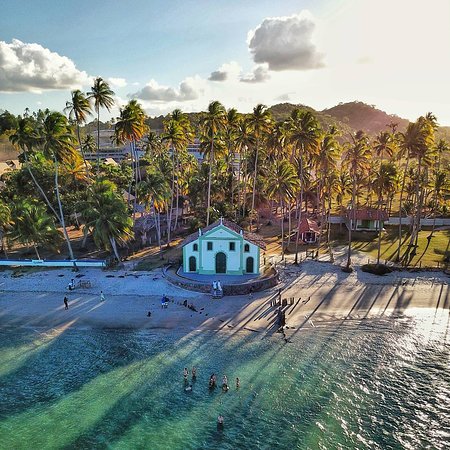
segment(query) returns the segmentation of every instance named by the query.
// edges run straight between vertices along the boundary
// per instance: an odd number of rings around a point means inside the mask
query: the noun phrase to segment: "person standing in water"
[[[222,383],[222,387],[224,390],[228,390],[228,382],[227,377],[225,374],[223,377]]]
[[[187,381],[188,375],[188,369],[185,367],[183,371],[183,376],[185,381]]]
[[[103,291],[101,291],[100,294],[100,301],[103,302],[105,301],[105,297]]]
[[[224,425],[224,418],[220,413],[217,420],[217,428],[219,429],[223,429]]]
[[[196,379],[196,372],[197,370],[195,366],[193,366],[192,369],[192,378],[195,379]]]
[[[239,377],[236,377],[236,389],[239,389],[240,385],[240,381]]]
[[[67,310],[69,309],[68,300],[68,299],[65,295],[63,302],[64,300],[65,310]]]

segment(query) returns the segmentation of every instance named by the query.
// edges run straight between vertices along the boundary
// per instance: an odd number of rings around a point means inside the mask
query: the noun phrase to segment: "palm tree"
[[[267,191],[269,198],[277,199],[279,201],[281,209],[281,217],[280,221],[281,229],[281,255],[284,260],[284,207],[285,203],[290,201],[295,198],[298,187],[298,179],[295,168],[288,160],[282,159],[284,160],[276,160],[269,170],[267,182]]]
[[[147,125],[145,124],[146,116],[140,104],[134,98],[123,108],[120,109],[120,117],[118,117],[115,126],[115,138],[118,143],[130,142],[131,148],[131,159],[134,176],[134,183],[136,187],[140,177],[139,159],[136,152],[136,144],[143,136],[147,130]],[[135,220],[137,196],[135,191],[133,213],[133,221]],[[131,186],[129,186],[128,192],[130,196]]]
[[[432,212],[433,216],[433,222],[432,229],[429,236],[427,238],[429,244],[433,236],[435,230],[436,214],[438,207],[438,199],[445,185],[446,176],[446,172],[441,170],[441,160],[442,154],[446,153],[450,151],[450,147],[448,143],[444,140],[440,139],[436,145],[435,150],[434,168],[433,197],[433,208]]]
[[[142,199],[143,203],[147,205],[147,209],[151,211],[153,215],[160,253],[162,258],[160,214],[166,207],[171,195],[170,187],[164,175],[155,169],[147,170],[144,180],[139,183],[138,188],[138,196]]]
[[[317,148],[319,136],[319,125],[314,115],[308,111],[302,111],[294,108],[289,119],[289,142],[293,145],[294,149],[292,160],[297,159],[299,168],[298,173],[300,181],[300,205],[298,217],[298,224],[297,229],[299,228],[302,218],[302,209],[305,186],[304,165],[305,159],[317,152]],[[298,264],[298,251],[299,235],[297,232],[295,256],[295,264]]]
[[[226,124],[226,111],[223,105],[217,101],[213,101],[208,106],[207,112],[202,115],[200,122],[204,134],[208,137],[210,145],[209,160],[208,190],[207,197],[207,207],[206,226],[209,225],[210,218],[211,196],[211,191],[212,169],[214,162],[214,145],[218,134],[224,131]]]
[[[265,105],[259,104],[253,109],[253,113],[249,116],[248,121],[253,133],[255,140],[255,155],[254,162],[253,183],[252,196],[251,213],[257,217],[255,210],[256,183],[258,168],[258,159],[261,145],[272,127],[272,117],[270,112]],[[252,220],[250,220],[250,231],[252,228]]]
[[[367,136],[362,131],[358,131],[354,136],[351,136],[351,142],[345,149],[343,155],[343,164],[347,166],[349,171],[349,174],[353,181],[352,186],[351,215],[348,219],[348,249],[347,262],[345,270],[350,272],[351,260],[352,228],[356,222],[355,217],[357,205],[356,198],[357,183],[361,178],[361,174],[364,174],[368,167],[370,158],[370,148]]]
[[[161,138],[162,142],[167,144],[171,151],[172,180],[171,183],[171,199],[168,206],[167,217],[167,244],[169,247],[172,228],[172,221],[173,205],[176,194],[178,198],[178,193],[179,189],[177,179],[178,181],[179,169],[179,153],[185,149],[188,143],[188,137],[186,134],[182,124],[176,120],[170,119],[164,122],[164,130]]]
[[[38,142],[38,137],[35,128],[35,124],[32,119],[28,117],[20,118],[19,117],[18,126],[14,133],[10,135],[9,139],[13,146],[21,150],[25,161],[25,166],[33,182],[41,196],[42,196],[48,207],[53,213],[60,223],[61,221],[60,217],[51,203],[46,194],[40,185],[33,172],[31,169],[29,156],[37,146]]]
[[[235,173],[234,167],[236,155],[236,137],[237,131],[241,121],[242,121],[242,117],[235,108],[232,108],[227,111],[227,116],[225,136],[225,141],[227,148],[227,152],[228,168],[230,184],[231,198],[231,205],[234,210],[234,198],[235,191],[234,178],[235,180],[234,171]],[[237,211],[236,207],[235,211]]]
[[[77,135],[79,145],[80,149],[83,159],[85,165],[87,178],[89,179],[89,168],[85,156],[80,133],[80,126],[86,122],[88,116],[91,115],[91,106],[88,98],[79,90],[74,90],[71,94],[72,97],[70,102],[66,102],[66,107],[64,111],[69,113],[69,119],[74,121],[76,125]]]
[[[38,245],[43,245],[47,248],[57,249],[61,241],[61,234],[56,228],[52,217],[48,215],[45,207],[34,200],[28,199],[24,199],[14,202],[11,213],[11,220],[12,224],[11,229],[8,233],[8,239],[12,241],[17,241],[24,245],[28,246],[32,245],[39,260],[41,259],[38,249]]]
[[[76,158],[76,151],[74,147],[74,137],[65,116],[57,112],[51,112],[45,116],[43,121],[38,130],[38,138],[39,146],[42,150],[44,155],[53,161],[54,165],[54,178],[56,198],[58,205],[60,222],[67,245],[71,260],[75,260],[69,236],[67,232],[63,210],[60,195],[59,182],[58,178],[59,174],[59,164],[69,162]]]
[[[238,186],[238,210],[240,213],[242,205],[242,217],[245,217],[247,190],[247,166],[249,150],[255,146],[255,139],[248,118],[240,121],[236,131],[235,143],[237,152],[239,152],[238,169],[238,178],[237,182]]]
[[[378,165],[377,169],[373,175],[374,177],[371,184],[378,198],[378,242],[377,265],[380,263],[381,245],[381,238],[383,229],[381,225],[381,207],[382,209],[384,195],[395,191],[397,176],[397,168],[394,163],[382,161]]]
[[[410,158],[415,158],[417,161],[417,173],[415,177],[415,190],[414,194],[415,198],[413,212],[410,241],[403,257],[404,264],[407,265],[415,254],[415,248],[417,244],[418,234],[420,227],[423,199],[423,192],[421,192],[421,179],[423,166],[429,166],[432,162],[434,149],[434,131],[437,127],[436,123],[436,119],[431,113],[421,117],[415,122],[409,124],[405,133],[400,133],[400,144],[403,153],[407,154],[407,164]],[[402,200],[406,174],[406,168],[405,168],[400,197],[400,208],[402,205]],[[401,235],[401,221],[399,227],[399,236],[398,259],[400,259]]]
[[[183,152],[185,152],[188,144],[194,140],[194,136],[193,129],[191,123],[187,114],[183,112],[179,109],[175,109],[169,116],[169,121],[172,121],[178,124],[182,131],[184,135],[182,142],[178,142],[178,148],[176,148],[176,153],[174,153],[175,169],[177,173],[176,182],[176,192],[175,196],[176,200],[175,209],[175,218],[173,228],[175,230],[178,224],[179,205],[180,191],[180,185],[179,181],[181,176],[181,172],[180,159],[182,156]]]
[[[126,204],[113,183],[105,180],[94,183],[89,191],[87,200],[81,207],[81,214],[85,223],[85,228],[84,232],[87,233],[91,230],[94,241],[98,248],[103,248],[107,250],[112,250],[117,260],[120,261],[120,256],[117,248],[117,244],[124,244],[133,237],[133,233],[132,228],[133,224],[131,219],[128,215]]]
[[[94,103],[94,108],[97,114],[97,154],[98,152],[97,161],[97,174],[99,170],[99,166],[100,134],[100,108],[106,108],[109,112],[114,104],[114,92],[110,88],[109,84],[100,77],[98,77],[94,80],[94,84],[91,88],[91,92],[90,90],[87,94],[87,99],[90,100],[92,99]]]
[[[318,245],[318,251],[320,252],[321,239],[323,224],[325,220],[325,196],[328,196],[331,205],[331,189],[332,183],[331,179],[334,175],[337,168],[337,162],[340,155],[340,147],[338,141],[337,142],[338,131],[336,127],[332,126],[327,133],[322,133],[319,141],[318,152],[313,155],[313,160],[315,164],[317,189],[317,198],[318,208],[320,215],[320,227]],[[326,221],[329,222],[329,218],[331,206],[330,205],[328,212]],[[329,247],[330,257],[332,258],[330,245]],[[324,191],[325,186],[328,188],[326,194]]]

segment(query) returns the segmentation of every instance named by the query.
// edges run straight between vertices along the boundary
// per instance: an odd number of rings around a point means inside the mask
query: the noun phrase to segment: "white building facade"
[[[189,236],[183,243],[183,270],[187,273],[236,275],[255,274],[260,274],[260,251],[265,249],[264,240],[255,234],[246,232],[232,222],[221,220]]]

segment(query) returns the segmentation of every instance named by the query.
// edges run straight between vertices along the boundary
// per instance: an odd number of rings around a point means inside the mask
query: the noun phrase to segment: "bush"
[[[366,264],[361,267],[361,270],[364,272],[370,273],[381,276],[392,272],[392,269],[391,269],[387,266],[383,264]]]

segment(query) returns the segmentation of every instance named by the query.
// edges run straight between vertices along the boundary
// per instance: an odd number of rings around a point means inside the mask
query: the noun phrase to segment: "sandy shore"
[[[91,281],[93,287],[67,292],[66,286],[74,275],[71,271],[59,269],[28,274],[15,278],[12,272],[0,273],[0,327],[52,327],[156,329],[166,330],[175,329],[182,331],[207,330],[251,331],[265,333],[274,332],[276,325],[276,308],[269,305],[268,300],[278,289],[252,296],[226,297],[220,300],[212,300],[210,296],[184,290],[169,284],[162,276],[161,270],[149,273],[118,271],[110,272],[93,269],[82,270],[80,279]],[[335,320],[361,320],[377,317],[397,317],[414,313],[417,308],[427,308],[436,315],[449,314],[450,301],[449,276],[435,272],[395,272],[384,277],[379,277],[356,270],[351,274],[345,274],[335,265],[310,261],[297,266],[281,267],[283,298],[294,298],[294,304],[286,308],[286,319],[290,332]],[[165,293],[171,300],[167,309],[161,309],[160,299]],[[69,310],[64,310],[63,298],[66,294],[69,299]],[[191,310],[183,305],[184,300],[195,305],[196,311]],[[105,293],[106,301],[100,302],[100,290]],[[152,317],[146,316],[149,310]]]

